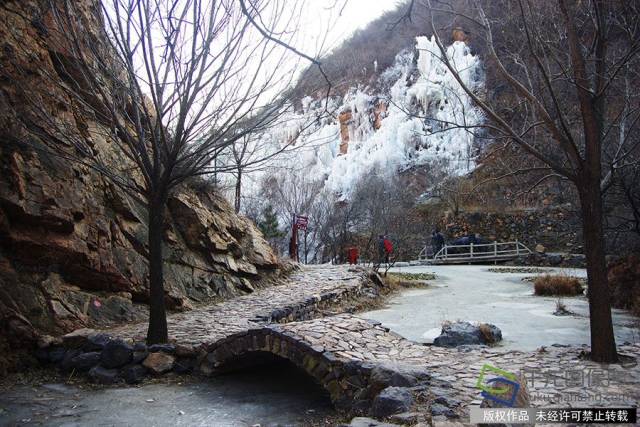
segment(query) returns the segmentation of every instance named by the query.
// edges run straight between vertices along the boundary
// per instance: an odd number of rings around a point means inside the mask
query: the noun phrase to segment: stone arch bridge
[[[425,357],[425,347],[408,342],[378,324],[350,315],[339,315],[333,317],[281,325],[271,325],[232,335],[209,346],[199,359],[198,367],[200,372],[210,375],[237,369],[278,357],[289,361],[308,374],[329,392],[333,402],[337,407],[359,411],[369,410],[376,396],[385,388],[391,386],[411,388],[415,391],[429,382],[430,376],[426,370],[420,367],[419,361]]]

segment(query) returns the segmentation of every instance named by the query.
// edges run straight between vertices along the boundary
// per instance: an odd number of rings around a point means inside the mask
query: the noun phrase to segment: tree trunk
[[[238,213],[240,212],[241,202],[241,191],[242,177],[242,173],[241,169],[238,169],[237,178],[235,188],[235,212]]]
[[[149,253],[148,257],[149,265],[149,282],[150,290],[149,307],[150,311],[149,322],[147,337],[147,344],[164,343],[168,342],[168,335],[164,294],[163,271],[163,252],[164,212],[166,205],[166,197],[162,194],[152,196],[149,204],[148,239]]]
[[[590,317],[591,355],[593,361],[610,363],[618,361],[612,321],[610,294],[608,286],[602,219],[602,200],[599,180],[594,178],[579,186],[583,225],[583,235],[587,265],[588,285],[588,294]]]

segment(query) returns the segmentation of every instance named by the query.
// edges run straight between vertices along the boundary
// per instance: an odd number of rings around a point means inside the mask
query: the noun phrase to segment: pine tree
[[[258,226],[261,231],[266,239],[281,237],[285,234],[279,228],[279,224],[278,220],[277,215],[273,209],[273,206],[270,204],[263,209],[262,214],[262,221],[258,221]]]

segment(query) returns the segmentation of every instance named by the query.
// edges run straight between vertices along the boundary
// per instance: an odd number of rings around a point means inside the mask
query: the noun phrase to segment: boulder
[[[169,354],[161,352],[154,353],[150,353],[144,361],[142,365],[154,374],[161,374],[169,371],[173,368],[175,361],[175,357]]]
[[[147,352],[148,350],[146,343],[142,342],[135,342],[133,346],[134,353],[135,352]]]
[[[398,366],[378,365],[371,370],[369,377],[369,396],[375,396],[382,390],[389,386],[402,387],[411,387],[417,385],[420,381],[427,380],[430,376],[426,371],[415,368],[410,368]]]
[[[442,404],[438,403],[433,403],[431,406],[431,412],[432,416],[444,416],[447,418],[456,418],[459,416],[452,409]]]
[[[73,369],[79,371],[87,371],[93,367],[99,364],[101,360],[101,352],[88,352],[86,353],[82,353],[70,359],[68,366],[69,369]]]
[[[145,360],[149,354],[148,351],[144,350],[145,351],[134,351],[132,357],[131,363],[136,364],[138,364]]]
[[[73,369],[72,362],[73,359],[77,356],[81,354],[81,351],[77,349],[70,349],[65,352],[65,353],[63,358],[59,365],[61,369],[66,371],[69,370]]]
[[[176,348],[175,345],[171,344],[153,344],[149,346],[148,347],[148,352],[151,353],[162,352],[170,354],[174,353]]]
[[[60,347],[55,346],[57,347],[52,347],[48,352],[48,361],[55,364],[60,363],[64,358],[66,352],[66,348]]]
[[[88,335],[87,339],[83,346],[83,350],[88,352],[95,351],[99,351],[103,350],[107,343],[111,341],[112,337],[106,334],[102,333],[94,333]]]
[[[193,371],[196,365],[196,359],[188,357],[182,357],[184,358],[179,358],[175,361],[173,369],[176,373],[181,374],[189,373]]]
[[[409,389],[402,387],[392,387],[388,387],[381,391],[379,395],[373,400],[373,404],[371,410],[371,415],[377,418],[385,418],[392,415],[409,411],[414,401],[413,395]]]
[[[90,379],[94,382],[101,384],[114,384],[122,382],[123,379],[120,375],[120,371],[116,369],[108,369],[104,367],[100,366],[95,366],[89,370],[88,375]]]
[[[106,368],[117,368],[126,365],[131,361],[133,352],[133,347],[122,340],[118,339],[117,340],[113,340],[107,343],[102,351],[101,360],[101,365]]]
[[[86,328],[82,328],[73,331],[69,333],[62,336],[62,343],[64,347],[69,348],[79,348],[84,346],[88,339],[89,335],[95,335],[96,333],[95,329]]]
[[[390,418],[391,421],[399,423],[402,425],[414,425],[424,419],[424,414],[419,412],[406,412],[393,415]]]
[[[476,325],[469,322],[461,321],[443,324],[441,335],[434,339],[433,345],[444,347],[454,347],[466,345],[476,345],[491,344],[502,340],[501,330],[496,326],[491,324],[483,323]]]
[[[376,420],[372,418],[364,417],[354,417],[349,424],[345,425],[347,427],[399,427],[399,424],[392,424]]]
[[[147,368],[141,365],[137,364],[134,364],[126,366],[122,369],[122,376],[127,384],[138,384],[143,380],[147,373]]]
[[[194,357],[198,354],[194,346],[188,345],[182,345],[178,344],[175,348],[175,352],[176,356],[181,357]]]

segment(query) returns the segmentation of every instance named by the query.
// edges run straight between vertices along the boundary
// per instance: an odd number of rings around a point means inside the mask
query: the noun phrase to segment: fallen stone
[[[136,364],[138,364],[145,360],[149,354],[146,350],[144,351],[134,351],[132,356],[131,363]]]
[[[60,337],[54,337],[49,335],[45,335],[43,334],[38,337],[37,341],[37,345],[39,349],[45,349],[49,348],[53,346],[57,346],[62,345],[63,341]]]
[[[69,369],[74,369],[80,371],[87,371],[93,367],[99,364],[101,360],[101,352],[88,352],[86,353],[82,353],[70,359],[69,364]]]
[[[90,379],[94,382],[101,384],[114,384],[122,382],[122,379],[119,374],[120,374],[119,370],[115,369],[108,369],[101,366],[95,366],[89,370],[88,375]]]
[[[62,336],[62,342],[64,347],[69,348],[79,348],[84,346],[87,341],[89,336],[97,333],[94,329],[86,328],[82,328],[73,331],[69,333]]]
[[[175,356],[161,352],[154,353],[150,353],[144,361],[143,366],[147,368],[154,374],[161,374],[169,371],[173,368],[175,360]]]
[[[149,346],[148,347],[148,352],[151,353],[162,352],[170,354],[174,353],[176,348],[175,345],[171,344],[153,344]]]
[[[450,408],[446,406],[439,403],[433,403],[431,406],[431,414],[434,416],[444,416],[448,418],[455,418],[459,416]]]
[[[392,387],[388,387],[381,391],[379,395],[374,399],[371,411],[371,416],[378,418],[385,418],[395,414],[409,411],[413,403],[413,395],[409,389],[401,387]]]
[[[175,352],[176,356],[181,357],[194,357],[198,354],[196,350],[193,346],[189,345],[181,345],[179,344],[175,346]]]
[[[66,351],[66,349],[62,347],[53,347],[55,348],[51,348],[48,352],[48,361],[55,364],[60,363],[64,358]]]
[[[103,349],[101,357],[101,365],[106,368],[117,368],[125,365],[131,362],[133,350],[132,346],[121,340],[117,339],[108,342]]]
[[[178,358],[174,364],[173,368],[174,372],[180,374],[189,373],[193,371],[196,365],[196,360],[193,358],[186,357],[184,358]]]
[[[106,334],[102,333],[96,333],[92,334],[89,334],[86,341],[83,346],[83,350],[89,352],[95,351],[99,351],[103,350],[107,343],[111,341],[112,337]]]
[[[456,407],[460,405],[461,405],[461,401],[446,395],[438,395],[434,400],[434,402],[448,407]]]
[[[479,325],[475,325],[464,321],[458,321],[443,325],[441,335],[434,339],[433,345],[444,347],[455,347],[465,345],[477,345],[490,344],[502,340],[502,335],[500,329],[494,325],[485,323]]]
[[[392,415],[390,418],[391,421],[398,423],[402,425],[413,425],[425,418],[423,413],[417,412],[405,412],[398,414]]]
[[[374,367],[371,371],[369,379],[369,396],[375,396],[382,390],[390,386],[403,387],[411,387],[416,385],[419,381],[419,379],[425,379],[429,376],[426,372],[382,365],[379,365]]]
[[[69,370],[73,369],[72,362],[73,359],[77,356],[81,354],[81,351],[77,349],[70,349],[65,352],[65,353],[63,358],[59,365],[62,370]]]
[[[350,423],[345,426],[352,427],[399,427],[399,424],[393,424],[380,421],[376,420],[372,418],[364,417],[357,417],[352,419]]]
[[[133,351],[136,352],[147,352],[148,350],[146,343],[142,342],[135,342],[133,346]]]
[[[138,364],[128,365],[122,369],[122,376],[127,384],[135,384],[139,383],[143,380],[147,373],[147,368],[143,366]]]

